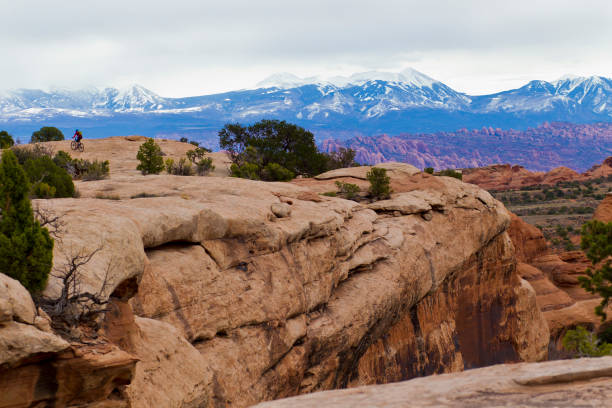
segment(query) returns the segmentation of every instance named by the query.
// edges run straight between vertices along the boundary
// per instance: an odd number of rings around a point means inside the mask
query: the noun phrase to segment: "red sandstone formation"
[[[482,167],[463,170],[463,181],[474,184],[488,190],[498,190],[517,189],[528,186],[537,185],[554,185],[559,182],[572,181],[582,181],[595,178],[606,177],[612,174],[612,157],[609,157],[600,165],[595,166],[587,172],[580,174],[566,167],[559,167],[547,172],[532,172],[521,166],[511,166],[507,164]]]

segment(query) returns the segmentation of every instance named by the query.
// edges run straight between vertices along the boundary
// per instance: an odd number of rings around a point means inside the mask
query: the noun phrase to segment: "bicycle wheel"
[[[78,150],[81,152],[85,151],[84,150],[84,145],[83,143],[79,143],[78,146]]]
[[[76,141],[77,140],[73,140],[71,143],[71,149],[73,150],[77,150],[78,146],[78,145]]]

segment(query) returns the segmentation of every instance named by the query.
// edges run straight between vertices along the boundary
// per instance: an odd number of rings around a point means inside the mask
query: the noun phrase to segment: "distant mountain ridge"
[[[443,83],[413,69],[408,69],[398,73],[378,72],[374,71],[327,79],[315,78],[300,78],[290,74],[278,74],[266,79],[255,89],[181,98],[165,98],[137,84],[126,89],[40,90],[17,89],[0,93],[0,126],[24,138],[41,125],[52,125],[67,129],[82,128],[91,137],[138,133],[147,135],[172,137],[185,136],[201,140],[215,148],[217,130],[228,122],[252,123],[264,118],[288,120],[310,129],[320,141],[328,138],[343,139],[370,135],[454,131],[462,128],[479,129],[483,127],[524,129],[548,122],[561,121],[577,123],[612,122],[612,80],[602,77],[566,77],[553,82],[532,81],[522,87],[489,95],[472,96],[456,91]]]

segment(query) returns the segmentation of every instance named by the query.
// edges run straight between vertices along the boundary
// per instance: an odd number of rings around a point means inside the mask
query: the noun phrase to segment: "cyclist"
[[[77,128],[72,138],[76,140],[77,143],[81,143],[80,142],[83,137],[82,132],[79,130]]]

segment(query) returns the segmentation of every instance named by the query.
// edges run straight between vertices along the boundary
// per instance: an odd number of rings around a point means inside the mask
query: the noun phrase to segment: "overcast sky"
[[[123,86],[138,83],[164,96],[189,96],[251,87],[272,73],[290,72],[300,76],[321,76],[344,75],[367,70],[399,71],[407,67],[412,67],[447,84],[457,90],[472,94],[481,94],[520,86],[530,79],[553,80],[565,74],[612,76],[612,1],[606,0],[367,0],[178,0],[159,2],[148,0],[44,0],[0,0],[0,89],[101,86]]]

